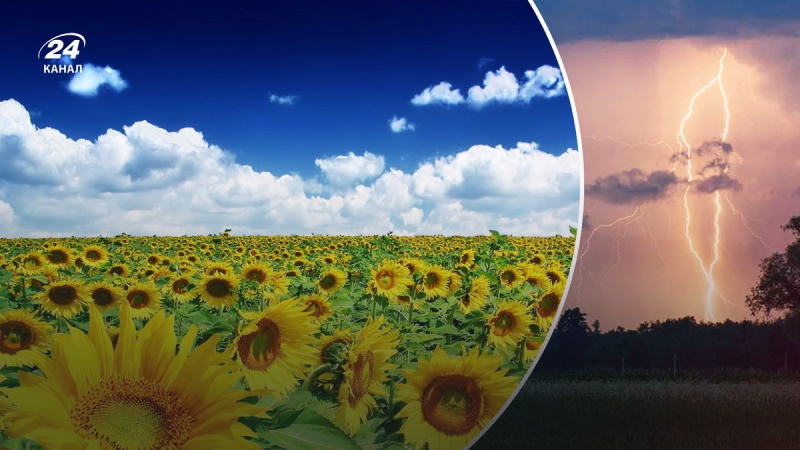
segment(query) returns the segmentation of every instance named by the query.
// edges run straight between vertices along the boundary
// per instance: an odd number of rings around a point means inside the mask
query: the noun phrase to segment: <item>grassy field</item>
[[[800,448],[800,382],[751,382],[747,383],[694,381],[564,381],[531,379],[507,410],[472,449],[521,449],[534,448],[538,450],[629,449],[785,449]]]

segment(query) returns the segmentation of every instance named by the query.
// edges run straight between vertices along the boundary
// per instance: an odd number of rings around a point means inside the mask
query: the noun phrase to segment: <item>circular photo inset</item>
[[[582,158],[566,76],[537,11],[527,2],[380,1],[148,2],[106,4],[102,10],[46,9],[30,4],[5,5],[0,47],[7,67],[0,75],[0,441],[10,448],[188,449],[197,448],[336,449],[461,449],[473,443],[510,401],[544,346],[566,293],[581,216]]]

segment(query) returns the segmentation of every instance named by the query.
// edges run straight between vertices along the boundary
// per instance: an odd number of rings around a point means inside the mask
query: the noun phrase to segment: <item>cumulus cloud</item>
[[[408,122],[406,118],[399,118],[393,115],[393,118],[388,121],[390,129],[395,133],[399,133],[405,131],[415,131],[415,124]]]
[[[458,89],[453,89],[451,83],[446,82],[442,82],[434,86],[431,86],[425,89],[420,93],[414,96],[411,101],[412,104],[417,106],[441,104],[446,105],[456,105],[464,102],[464,98]]]
[[[721,174],[712,175],[700,180],[698,180],[693,184],[695,192],[706,193],[712,193],[721,190],[733,190],[735,191],[741,189],[741,184],[728,173],[719,173]]]
[[[385,165],[384,157],[367,152],[360,156],[349,151],[348,155],[340,155],[328,158],[316,159],[315,163],[321,170],[328,182],[332,185],[339,187],[347,187],[358,181],[364,181],[372,179],[379,175],[384,171]]]
[[[445,104],[449,105],[466,103],[475,108],[481,108],[489,104],[529,104],[533,98],[549,98],[564,95],[566,91],[562,73],[560,69],[544,64],[535,70],[529,70],[524,73],[525,77],[522,84],[513,73],[507,70],[504,66],[495,71],[488,71],[481,86],[475,85],[468,89],[466,100],[461,95],[458,89],[453,90],[450,83],[443,82],[435,87],[429,87],[412,99],[412,103],[416,105]]]
[[[660,199],[664,197],[672,186],[676,185],[679,181],[675,174],[669,171],[657,171],[646,173],[639,169],[632,169],[599,178],[586,187],[586,194],[597,197],[607,202],[617,204],[638,203]]]
[[[289,95],[281,96],[273,94],[270,94],[270,102],[275,103],[281,105],[293,105],[300,97],[296,95]]]
[[[72,93],[86,97],[93,97],[97,96],[101,88],[105,86],[117,92],[119,92],[127,88],[128,84],[121,76],[119,71],[108,66],[101,67],[89,63],[82,65],[82,72],[74,74],[67,85],[67,89]]]
[[[118,130],[109,130],[93,140],[73,139],[54,129],[35,127],[26,108],[14,100],[0,101],[0,203],[0,236],[113,235],[123,233],[146,235],[206,234],[232,227],[237,234],[387,234],[487,234],[490,228],[517,235],[566,234],[569,226],[577,226],[581,155],[571,149],[557,155],[546,153],[532,143],[519,143],[514,147],[475,145],[465,151],[423,162],[411,172],[386,167],[384,157],[366,152],[317,159],[320,177],[307,179],[293,174],[275,174],[238,163],[232,154],[206,141],[202,133],[190,127],[171,132],[143,120]]]

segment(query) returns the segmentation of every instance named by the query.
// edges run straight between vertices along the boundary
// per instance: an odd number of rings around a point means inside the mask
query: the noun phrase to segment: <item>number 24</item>
[[[71,42],[65,49],[64,44],[59,38],[48,43],[47,47],[53,49],[45,55],[45,59],[60,59],[62,54],[68,56],[72,59],[76,58],[79,53],[79,46],[80,40],[76,39]]]

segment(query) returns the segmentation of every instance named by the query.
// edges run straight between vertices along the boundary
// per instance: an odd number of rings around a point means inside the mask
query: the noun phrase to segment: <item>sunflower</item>
[[[486,303],[490,290],[489,279],[482,275],[473,280],[467,293],[462,296],[459,300],[459,306],[464,314],[467,314],[473,311],[481,309]]]
[[[541,266],[544,264],[545,260],[545,256],[541,253],[537,253],[532,257],[529,259],[530,263]]]
[[[162,256],[157,254],[151,254],[146,257],[145,261],[148,265],[152,266],[156,266],[160,264],[162,260]]]
[[[305,306],[304,311],[309,312],[312,318],[318,323],[322,323],[334,314],[331,304],[326,296],[318,294],[311,294],[309,295],[305,295],[298,298],[299,303]]]
[[[228,264],[224,262],[208,262],[203,271],[204,275],[212,276],[217,275],[232,275],[234,272],[233,268]]]
[[[542,326],[549,327],[552,323],[555,317],[562,299],[565,287],[564,283],[559,283],[554,285],[540,298],[535,302],[535,306],[538,318],[539,325]]]
[[[325,271],[317,283],[318,289],[322,292],[329,295],[344,286],[347,277],[346,273],[338,269],[332,268]]]
[[[451,295],[457,292],[461,288],[463,281],[462,277],[458,273],[454,272],[449,272],[448,289],[448,295]]]
[[[131,268],[126,264],[114,264],[106,271],[106,275],[113,278],[114,277],[121,278],[123,279],[129,277],[131,273]]]
[[[336,355],[332,354],[335,345],[348,345],[353,341],[354,337],[352,333],[348,329],[342,330],[334,328],[333,335],[322,335],[316,347],[318,358],[317,365],[334,363],[337,360]]]
[[[238,299],[236,279],[232,277],[218,273],[215,275],[207,275],[203,276],[202,281],[199,287],[200,297],[203,301],[211,307],[220,309],[232,306]]]
[[[407,404],[396,417],[407,418],[400,429],[406,442],[419,449],[425,446],[431,450],[458,449],[464,448],[489,422],[499,411],[513,392],[518,382],[517,378],[505,376],[506,370],[499,370],[503,360],[496,355],[480,354],[476,346],[471,352],[451,358],[438,346],[428,361],[420,360],[418,370],[403,370],[407,383],[398,387],[398,398]]]
[[[273,273],[271,277],[270,276],[270,281],[273,293],[273,297],[276,299],[288,293],[290,284],[291,283],[288,277],[283,273]]]
[[[43,352],[47,350],[53,328],[47,323],[35,317],[32,312],[22,309],[8,310],[0,314],[0,367],[13,366],[30,366],[35,365],[30,357],[31,352]],[[26,349],[30,352],[22,352]]]
[[[524,359],[526,362],[533,361],[538,353],[541,347],[543,340],[539,337],[533,334],[529,334],[526,338],[525,342],[524,353]]]
[[[422,289],[425,294],[426,298],[445,297],[448,295],[449,289],[450,273],[439,266],[428,266],[422,278]]]
[[[161,289],[161,293],[179,303],[185,303],[194,299],[196,295],[197,295],[192,282],[193,273],[191,271],[180,274],[174,274],[166,285]]]
[[[125,297],[132,310],[132,316],[135,318],[146,318],[151,316],[157,312],[161,307],[161,298],[156,288],[152,283],[144,282],[138,282],[128,287]]]
[[[352,435],[358,432],[361,424],[365,422],[372,409],[378,406],[373,396],[388,396],[384,385],[388,380],[388,371],[394,369],[395,365],[389,363],[389,358],[397,352],[399,333],[388,326],[381,328],[385,320],[383,315],[374,320],[370,317],[362,330],[357,334],[354,344],[350,346],[348,358],[345,368],[344,377],[338,392],[339,408],[334,419],[343,426],[346,431]]]
[[[37,252],[29,252],[19,258],[19,262],[18,269],[22,275],[34,275],[39,273],[45,266],[45,261],[44,256]]]
[[[553,285],[559,284],[566,281],[566,276],[559,267],[555,265],[551,265],[551,266],[547,268],[545,272],[547,276]]]
[[[528,334],[530,325],[533,323],[533,319],[529,312],[528,307],[519,301],[503,301],[499,306],[496,314],[488,316],[488,323],[490,327],[490,331],[488,337],[488,342],[500,348],[504,348],[508,345],[515,345]]]
[[[404,294],[413,283],[408,269],[404,266],[392,261],[384,260],[379,267],[371,270],[371,278],[368,282],[367,288],[373,290],[376,295],[385,297],[391,301],[396,301],[397,297]]]
[[[251,389],[268,389],[278,396],[285,396],[299,384],[297,379],[303,376],[309,367],[315,363],[315,350],[310,346],[315,340],[313,335],[318,332],[318,325],[310,319],[311,313],[305,310],[305,305],[292,301],[285,301],[271,306],[261,313],[240,312],[241,316],[251,321],[240,330],[230,349],[234,353],[242,375]]]
[[[272,269],[267,265],[263,263],[251,263],[242,267],[241,274],[241,279],[258,284],[260,286],[268,282],[273,274]]]
[[[510,290],[520,286],[525,280],[524,275],[520,269],[516,267],[512,266],[506,266],[501,270],[499,278],[502,286],[507,289]]]
[[[106,331],[102,315],[91,305],[89,335],[77,329],[54,337],[52,359],[37,353],[30,354],[43,376],[19,372],[20,387],[4,391],[17,408],[6,414],[5,421],[11,424],[5,433],[13,437],[26,437],[46,448],[150,448],[169,449],[192,448],[260,448],[244,438],[255,434],[237,420],[242,416],[264,416],[262,407],[238,401],[254,393],[230,388],[235,381],[230,375],[231,363],[214,350],[219,340],[216,334],[192,351],[197,329],[193,325],[181,341],[179,353],[175,356],[174,316],[166,318],[163,310],[147,323],[137,336],[130,308],[123,306],[120,316],[120,335],[115,349]]]
[[[525,281],[532,286],[538,287],[544,290],[550,289],[551,283],[545,271],[541,266],[530,263],[521,265]]]
[[[73,265],[75,261],[72,251],[68,248],[60,245],[55,245],[48,248],[44,253],[47,264],[56,267],[60,269],[69,267]]]
[[[425,268],[425,263],[419,259],[413,258],[402,258],[398,261],[406,267],[409,271],[411,275],[412,275],[418,272],[422,272]]]
[[[125,297],[125,294],[123,290],[105,281],[96,281],[86,286],[88,296],[100,312],[116,308]]]
[[[37,297],[37,303],[41,305],[42,309],[54,315],[59,318],[63,317],[69,319],[74,317],[81,312],[88,301],[88,294],[84,285],[72,279],[65,279],[48,284],[42,292]]]
[[[476,252],[473,250],[464,250],[460,256],[458,265],[463,267],[470,268],[474,265],[475,261]]]
[[[89,267],[96,268],[100,267],[108,261],[109,255],[107,250],[100,246],[96,245],[89,245],[84,248],[80,257],[84,265]]]

